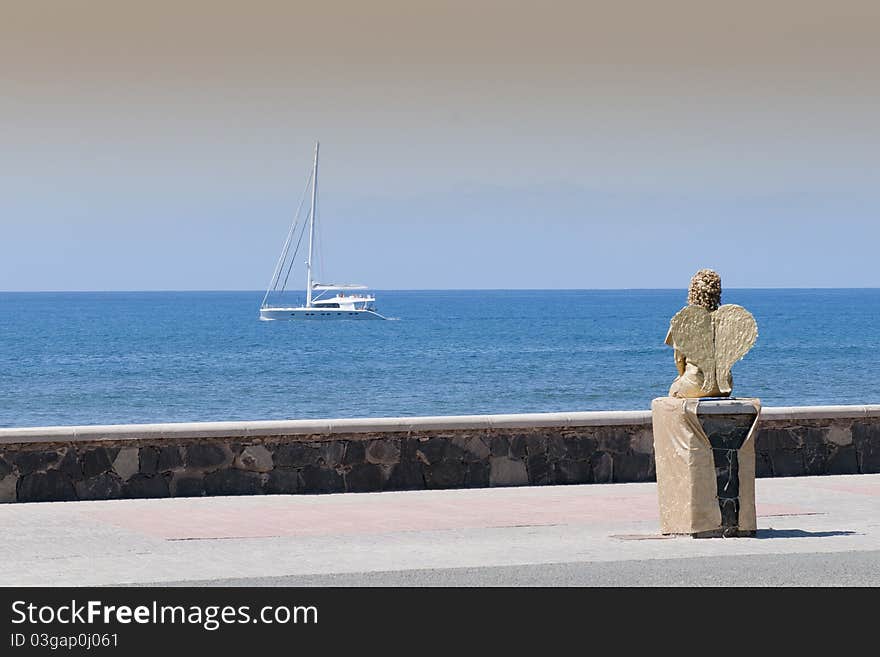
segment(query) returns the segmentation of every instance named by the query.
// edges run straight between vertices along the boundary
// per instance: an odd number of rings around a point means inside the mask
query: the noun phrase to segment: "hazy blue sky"
[[[308,172],[315,138],[322,140],[321,215],[326,278],[362,281],[378,288],[684,287],[697,267],[715,267],[728,287],[880,286],[877,246],[880,235],[880,2],[784,0],[630,2],[398,1],[348,2],[4,0],[0,37],[0,290],[260,289],[266,286]]]

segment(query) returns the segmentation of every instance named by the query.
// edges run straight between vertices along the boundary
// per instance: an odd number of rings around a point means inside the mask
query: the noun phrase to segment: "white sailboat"
[[[268,288],[261,304],[260,320],[330,320],[353,319],[357,320],[376,319],[387,319],[374,310],[375,296],[368,294],[350,293],[350,291],[367,289],[365,285],[319,283],[314,281],[312,265],[315,242],[315,226],[316,214],[319,144],[316,141],[313,169],[305,190],[311,186],[311,203],[308,219],[308,253],[306,262],[307,272],[305,306],[271,305],[270,296],[280,296],[284,293],[287,281],[305,231],[305,224],[301,226],[296,246],[291,255],[290,248],[298,226],[299,215],[305,196],[305,192],[288,234]],[[335,296],[325,296],[330,292],[336,292]]]

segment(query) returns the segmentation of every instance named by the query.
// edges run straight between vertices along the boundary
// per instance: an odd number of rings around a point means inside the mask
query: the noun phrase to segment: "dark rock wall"
[[[0,502],[21,502],[216,495],[357,492],[392,490],[654,481],[655,475],[651,425],[628,425],[566,428],[496,429],[462,429],[439,431],[273,436],[245,440],[230,438],[131,440],[65,443],[27,443],[0,445]],[[880,473],[880,418],[821,420],[761,421],[756,441],[757,477]]]

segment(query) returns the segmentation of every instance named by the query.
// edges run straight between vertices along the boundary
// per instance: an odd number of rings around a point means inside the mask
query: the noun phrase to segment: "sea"
[[[373,417],[648,409],[653,398],[665,395],[676,374],[672,351],[664,342],[670,319],[686,302],[686,290],[482,290],[376,291],[377,310],[392,321],[259,321],[262,292],[152,292],[0,293],[0,427],[210,421]],[[721,301],[745,306],[757,319],[759,336],[755,346],[733,369],[735,396],[760,398],[765,406],[880,403],[880,289],[728,289]]]

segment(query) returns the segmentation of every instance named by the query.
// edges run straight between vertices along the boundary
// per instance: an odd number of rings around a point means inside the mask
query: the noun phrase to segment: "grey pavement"
[[[543,586],[615,586],[720,586],[724,587],[741,586],[757,587],[778,586],[880,586],[880,551],[854,551],[829,553],[743,555],[718,557],[694,557],[674,559],[658,559],[491,566],[478,568],[430,569],[320,575],[285,576],[197,581],[167,582],[163,586],[243,587],[262,586],[320,587],[383,586],[399,587],[410,586]]]
[[[660,536],[655,483],[527,487],[321,495],[294,495],[11,504],[0,506],[0,580],[9,586],[153,585],[157,586],[880,586],[880,474],[766,479],[756,480],[759,535],[754,538],[700,539]]]

